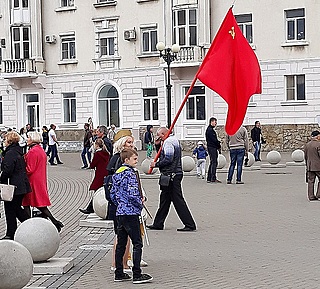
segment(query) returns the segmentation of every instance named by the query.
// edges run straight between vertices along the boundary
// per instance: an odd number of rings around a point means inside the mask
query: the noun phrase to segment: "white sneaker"
[[[131,259],[130,258],[127,262],[127,264],[129,267],[133,267],[133,263]]]
[[[143,267],[147,267],[148,265],[148,263],[142,259],[141,258],[140,266]],[[127,263],[127,264],[129,267],[133,267],[133,263],[132,260],[128,260]]]
[[[122,270],[124,271],[122,272],[127,273],[132,273],[132,269],[130,268],[126,268]],[[116,268],[112,266],[111,265],[110,272],[113,273],[116,269]]]

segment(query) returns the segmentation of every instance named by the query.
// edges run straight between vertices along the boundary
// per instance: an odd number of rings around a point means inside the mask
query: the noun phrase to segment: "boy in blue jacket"
[[[147,274],[142,274],[140,266],[143,244],[140,229],[140,217],[143,206],[143,196],[138,173],[133,169],[137,166],[138,160],[138,152],[132,149],[125,149],[120,153],[120,157],[123,164],[112,177],[113,183],[110,193],[111,200],[117,207],[116,213],[117,223],[118,221],[117,234],[118,242],[116,248],[115,256],[116,268],[114,281],[127,281],[132,279],[131,276],[123,272],[123,257],[125,252],[128,236],[129,236],[132,241],[133,247],[133,266],[132,270],[133,274],[133,283],[136,284],[149,282],[154,278]]]
[[[201,175],[203,180],[205,177],[206,158],[208,156],[208,152],[206,150],[202,141],[200,141],[197,143],[197,147],[194,149],[193,154],[197,159],[197,176],[199,179]]]

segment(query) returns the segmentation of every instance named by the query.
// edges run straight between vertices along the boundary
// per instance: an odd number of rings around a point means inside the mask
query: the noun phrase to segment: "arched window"
[[[102,88],[99,93],[98,98],[98,103],[99,121],[99,125],[104,125],[109,126],[113,124],[117,127],[121,126],[120,125],[119,116],[119,95],[117,89],[113,86],[109,84],[102,87]]]

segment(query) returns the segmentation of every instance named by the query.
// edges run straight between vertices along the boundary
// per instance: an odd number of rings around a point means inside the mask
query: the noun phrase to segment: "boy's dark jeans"
[[[143,244],[140,230],[140,226],[139,215],[125,215],[121,216],[117,216],[118,225],[117,232],[117,243],[115,257],[116,264],[116,268],[115,273],[116,277],[120,277],[123,276],[123,257],[125,252],[128,236],[129,236],[132,242],[133,246],[133,269],[132,267],[133,274],[133,278],[139,278],[141,275],[141,270],[140,265],[142,254],[142,250]]]

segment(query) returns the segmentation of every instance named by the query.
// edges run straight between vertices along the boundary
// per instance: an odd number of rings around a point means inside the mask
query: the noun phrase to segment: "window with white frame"
[[[61,41],[61,59],[64,60],[74,59],[76,58],[75,43],[75,35],[76,34],[72,33],[67,35],[60,35]]]
[[[96,58],[107,58],[114,57],[118,55],[117,42],[117,19],[102,19],[104,20],[98,19],[100,20],[94,20],[95,24],[96,52]]]
[[[103,87],[100,91],[98,95],[98,109],[99,121],[99,125],[104,125],[109,126],[113,123],[116,127],[120,127],[119,104],[119,95],[117,89],[113,86],[109,84]]]
[[[29,0],[13,0],[13,8],[28,8],[29,6]]]
[[[156,45],[158,41],[157,31],[157,27],[155,26],[153,27],[145,27],[141,28],[142,42],[142,53],[148,53],[157,51],[156,46]]]
[[[289,101],[297,101],[306,100],[305,91],[305,75],[287,75],[286,78],[286,100]]]
[[[206,107],[205,102],[205,87],[203,86],[194,86],[187,101],[186,106],[186,119],[191,120],[204,120],[206,119],[206,115],[205,108]],[[184,93],[186,94],[189,88],[190,87],[185,87],[185,89]]]
[[[297,9],[289,10],[285,11],[286,21],[286,40],[289,41],[296,41],[305,40],[305,9],[303,8],[299,8],[301,9]]]
[[[193,8],[189,8],[185,9],[173,10],[173,43],[177,43],[181,46],[196,46],[197,44],[197,17],[197,9]]]
[[[143,89],[144,112],[144,120],[159,120],[158,101],[158,89],[156,88],[147,88]]]
[[[243,14],[239,15],[236,15],[235,17],[239,27],[242,32],[249,43],[253,43],[253,33],[252,18],[252,14]]]
[[[76,94],[73,92],[69,93],[64,93],[62,94],[63,98],[63,107],[64,119],[64,123],[69,123],[76,122]]]
[[[3,124],[3,100],[1,94],[0,97],[0,124]]]
[[[61,7],[73,7],[74,5],[74,0],[61,0]]]
[[[30,27],[20,26],[18,27],[12,27],[11,31],[12,43],[12,49],[13,59],[29,59],[30,57]]]

